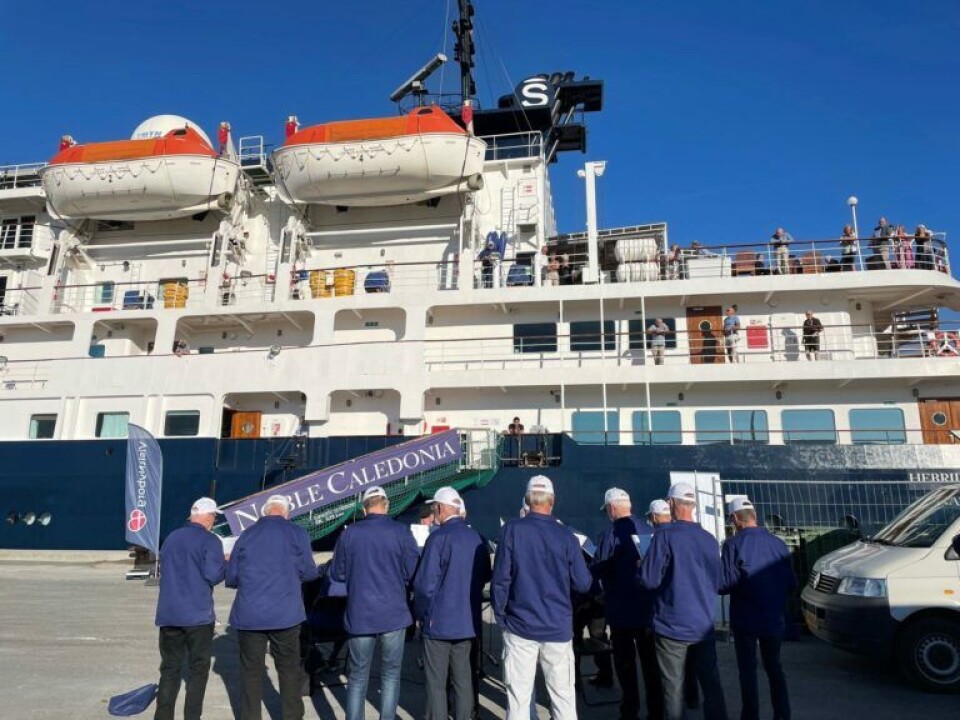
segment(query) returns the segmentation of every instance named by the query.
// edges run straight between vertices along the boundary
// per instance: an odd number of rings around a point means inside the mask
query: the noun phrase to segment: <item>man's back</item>
[[[533,512],[521,519],[511,520],[502,529],[495,562],[492,587],[494,609],[498,622],[508,631],[523,638],[543,642],[568,642],[572,636],[572,593],[586,593],[592,585],[592,577],[587,567],[577,540],[570,531],[549,515]]]
[[[655,533],[649,551],[641,564],[639,575],[640,582],[647,588],[658,591],[655,606],[654,629],[657,634],[683,642],[697,642],[712,637],[714,626],[714,614],[720,583],[720,557],[716,540],[695,522],[678,520],[664,526]]]
[[[652,528],[631,515],[616,520],[598,537],[594,571],[601,583],[604,594],[606,618],[609,625],[616,628],[637,628],[648,627],[652,618],[654,593],[639,586],[636,580],[636,568],[641,556],[632,538],[652,535]]]
[[[169,534],[161,549],[161,581],[156,616],[156,626],[192,627],[215,622],[212,594],[212,587],[224,580],[225,563],[222,543],[201,525],[191,522]]]
[[[477,532],[471,528],[461,518],[450,518],[436,529],[427,541],[414,582],[416,615],[424,621],[422,630],[425,637],[446,640],[458,640],[478,636],[483,587],[490,579],[490,562],[486,544]]]
[[[789,551],[784,542],[761,527],[740,528],[735,536],[724,543],[722,558],[722,592],[731,596],[731,628],[736,631],[760,635],[781,633],[784,627],[784,606],[788,592],[796,586],[796,578],[793,571]]]
[[[280,516],[264,516],[241,535],[233,549],[227,569],[227,586],[238,589],[231,613],[230,624],[240,630],[271,630],[289,628],[305,620],[301,583],[318,578],[318,571],[312,556],[309,538],[303,529]]]
[[[386,515],[371,514],[344,530],[336,545],[331,574],[332,579],[347,584],[347,606],[344,625],[350,635],[374,635],[393,631],[410,625],[412,621],[407,600],[407,590],[417,566],[419,552],[410,530]]]

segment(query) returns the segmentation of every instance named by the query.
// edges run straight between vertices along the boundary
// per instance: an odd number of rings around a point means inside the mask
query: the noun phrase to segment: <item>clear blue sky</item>
[[[809,0],[802,2],[746,0],[477,0],[480,101],[488,105],[524,77],[544,71],[569,70],[605,80],[605,111],[591,117],[588,155],[566,154],[552,172],[561,231],[584,229],[582,187],[574,172],[585,159],[608,160],[608,172],[599,185],[600,220],[603,227],[668,220],[672,240],[717,243],[763,240],[781,223],[798,238],[835,237],[849,217],[845,197],[860,196],[861,233],[882,213],[911,227],[920,222],[960,239],[960,203],[956,202],[960,169],[960,4],[954,0]],[[236,134],[264,134],[279,142],[286,114],[296,113],[305,124],[392,113],[387,95],[445,43],[453,55],[445,0],[270,3],[251,0],[217,3],[180,0],[151,1],[45,2],[7,2],[0,31],[6,66],[0,86],[0,164],[47,159],[55,150],[60,134],[69,132],[81,142],[125,138],[144,117],[165,112],[186,115],[212,133],[220,119],[230,119]],[[456,89],[456,67],[446,69],[445,90]]]

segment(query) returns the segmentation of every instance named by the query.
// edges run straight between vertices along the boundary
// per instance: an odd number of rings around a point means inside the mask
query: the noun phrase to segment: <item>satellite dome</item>
[[[212,147],[210,139],[198,125],[181,116],[169,114],[164,114],[151,117],[138,125],[131,136],[131,140],[138,140],[161,137],[173,130],[185,127],[189,127],[194,130]]]

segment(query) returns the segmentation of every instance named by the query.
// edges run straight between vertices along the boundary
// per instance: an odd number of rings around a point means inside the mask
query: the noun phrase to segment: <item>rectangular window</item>
[[[784,410],[781,415],[784,443],[836,444],[836,430],[833,410],[825,409],[800,409],[796,410]]]
[[[7,250],[30,248],[32,243],[36,218],[33,216],[6,217],[0,223],[0,249]]]
[[[115,283],[111,281],[96,284],[95,291],[95,303],[107,305],[112,304],[114,297]]]
[[[608,411],[606,421],[606,432],[604,428],[604,413],[600,411],[577,411],[572,414],[572,439],[580,444],[601,445],[619,445],[619,413],[615,411]]]
[[[514,325],[513,349],[515,353],[540,353],[557,351],[557,323],[527,323]]]
[[[200,415],[200,411],[172,411],[165,414],[164,435],[168,437],[191,437],[199,435]]]
[[[57,419],[57,414],[37,414],[31,416],[30,420],[29,435],[30,439],[51,439],[54,437]]]
[[[601,326],[599,321],[570,322],[570,342],[571,350],[587,352],[601,350]],[[614,322],[608,320],[603,323],[603,342],[605,351],[614,351],[616,347],[616,342]]]
[[[677,445],[682,444],[681,422],[681,416],[679,411],[667,410],[649,412],[652,423],[652,430],[648,426],[648,413],[644,411],[635,411],[632,416],[633,444],[638,445]]]
[[[652,337],[646,334],[646,329],[655,323],[655,317],[649,317],[645,327],[642,319],[638,318],[630,319],[628,324],[629,342],[629,349],[634,350],[645,350],[649,348]],[[676,335],[676,318],[662,318],[665,325],[672,331],[664,337],[666,349],[676,348],[677,344]]]
[[[98,438],[126,438],[128,433],[127,428],[129,417],[129,412],[106,412],[102,413],[98,413],[96,417],[95,436]]]
[[[849,419],[851,434],[851,443],[856,444],[906,444],[905,424],[903,411],[898,408],[870,408],[850,410]]]
[[[769,444],[769,435],[766,411],[761,410],[704,410],[695,412],[696,444],[726,443],[739,444]]]

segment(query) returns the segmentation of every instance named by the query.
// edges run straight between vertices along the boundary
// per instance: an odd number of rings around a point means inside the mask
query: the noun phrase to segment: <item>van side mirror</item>
[[[960,555],[955,547],[951,546],[946,551],[944,555],[944,559],[948,561],[956,561],[960,560]]]

